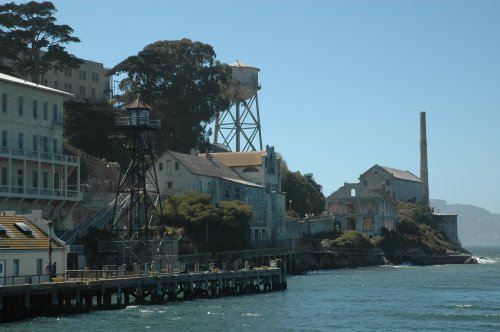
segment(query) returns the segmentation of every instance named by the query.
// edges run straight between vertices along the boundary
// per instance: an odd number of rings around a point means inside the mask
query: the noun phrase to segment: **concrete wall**
[[[443,233],[444,233],[450,242],[455,245],[461,245],[458,236],[458,230],[457,215],[451,214],[444,214],[436,213],[432,215],[432,221],[437,228]]]

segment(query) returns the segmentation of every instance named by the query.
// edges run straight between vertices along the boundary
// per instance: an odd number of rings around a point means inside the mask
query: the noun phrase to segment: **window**
[[[12,275],[16,277],[19,276],[19,259],[13,259],[13,262]]]
[[[35,152],[38,151],[38,135],[33,135],[33,146],[32,150]]]
[[[48,120],[48,102],[44,102],[43,105],[43,120]]]
[[[7,101],[8,101],[7,97],[7,93],[3,93],[2,96],[2,112],[5,113],[7,112]]]
[[[93,86],[91,89],[91,97],[94,98],[95,98],[95,89]]]
[[[46,79],[43,80],[43,85],[48,86],[48,80]]]
[[[79,79],[84,80],[86,80],[86,71],[82,70],[79,70]]]
[[[2,167],[1,172],[1,185],[5,186],[8,185],[7,180],[8,176],[7,178],[7,167]]]
[[[48,137],[41,137],[42,141],[43,152],[47,153],[49,152],[49,148]]]
[[[250,167],[246,167],[243,171],[244,172],[259,172],[259,171],[256,167],[252,166],[248,166]]]
[[[391,182],[388,178],[386,181],[385,179],[385,184],[388,185],[392,184],[391,183]]]
[[[98,73],[92,72],[92,80],[93,82],[97,82],[99,81],[98,77]]]
[[[38,118],[38,104],[37,100],[33,100],[33,118],[36,119]]]
[[[167,182],[167,189],[172,189],[173,184],[172,181],[168,181],[170,182]]]
[[[8,139],[7,130],[2,130],[2,148],[7,148],[8,143]]]
[[[363,186],[367,186],[367,180],[363,180]]]
[[[224,197],[225,199],[229,199],[229,190],[226,189],[224,192]]]
[[[365,231],[369,231],[373,230],[373,222],[372,218],[364,218],[363,221],[363,230]]]
[[[43,263],[42,258],[37,258],[36,263],[36,267],[37,275],[42,275],[42,267]]]
[[[32,174],[32,184],[33,188],[38,188],[38,171],[36,170],[34,170]]]
[[[18,113],[21,117],[23,114],[24,100],[23,96],[19,96],[18,101]]]
[[[42,184],[44,189],[47,189],[48,187],[48,172],[43,172],[42,177],[43,175],[43,180],[42,178],[43,183]]]
[[[84,96],[86,95],[86,90],[85,86],[79,86],[79,95]]]
[[[58,140],[57,138],[53,138],[53,150],[52,150],[54,154],[58,154],[59,153],[58,144]]]
[[[163,171],[163,163],[159,163],[159,171]]]
[[[18,169],[18,183],[17,183],[19,187],[22,187],[23,185],[23,173],[24,175],[23,169]]]
[[[19,133],[18,136],[18,148],[19,150],[23,150],[24,148],[24,140],[23,133]]]
[[[58,105],[56,104],[54,104],[53,107],[53,122],[58,123],[59,123]]]
[[[175,170],[179,170],[179,162],[175,162]]]
[[[58,81],[54,81],[54,88],[56,89],[60,88],[58,86]]]
[[[65,71],[65,76],[68,77],[72,77],[72,70],[70,69]]]

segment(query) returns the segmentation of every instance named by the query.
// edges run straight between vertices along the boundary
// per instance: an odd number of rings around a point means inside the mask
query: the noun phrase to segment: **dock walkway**
[[[125,276],[115,276],[111,278],[97,279],[82,277],[69,278],[60,282],[53,282],[5,286],[0,286],[0,322],[13,321],[38,316],[46,316],[85,312],[96,310],[120,308],[133,304],[159,304],[172,301],[242,295],[247,294],[283,290],[287,288],[286,279],[286,272],[281,267],[261,267],[252,269],[244,269],[236,271],[221,271],[217,270],[200,272],[191,272],[164,274],[153,272],[149,275]]]

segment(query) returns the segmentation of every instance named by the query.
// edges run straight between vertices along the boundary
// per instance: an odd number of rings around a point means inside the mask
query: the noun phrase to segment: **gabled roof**
[[[266,156],[266,151],[253,151],[251,152],[228,152],[214,153],[210,153],[210,156],[225,165],[229,167],[235,167],[258,166],[262,166],[262,156]]]
[[[0,223],[6,231],[6,234],[0,234],[0,250],[10,249],[14,250],[25,249],[23,250],[32,249],[39,249],[48,250],[48,235],[23,216],[0,216]],[[32,233],[30,234],[25,234],[15,227],[14,223],[23,223],[31,229]],[[52,248],[62,248],[62,245],[53,240],[51,243]]]
[[[28,87],[37,89],[42,90],[67,97],[73,96],[73,94],[69,93],[59,90],[42,85],[38,84],[28,81],[12,76],[6,74],[0,73],[0,81],[4,81]]]
[[[242,178],[230,168],[222,163],[209,157],[208,158],[201,155],[199,156],[184,154],[172,151],[167,151],[193,174],[205,176],[215,177],[243,184],[252,186],[261,187],[261,186],[251,182],[246,181]]]
[[[384,166],[376,165],[372,167],[367,171],[361,175],[361,177],[367,173],[372,169],[376,167],[380,168],[385,171],[389,173],[395,178],[410,181],[422,183],[422,180],[413,174],[411,172],[397,169]]]

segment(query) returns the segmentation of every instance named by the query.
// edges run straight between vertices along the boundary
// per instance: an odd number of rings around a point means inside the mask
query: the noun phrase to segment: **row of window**
[[[32,147],[31,151],[36,152],[40,152],[58,154],[62,151],[60,151],[59,141],[56,137],[52,139],[52,151],[50,151],[50,138],[46,136],[36,135],[32,135]],[[5,149],[9,148],[9,136],[7,130],[2,130],[1,135],[1,148]],[[17,148],[19,150],[25,150],[24,133],[18,133]]]
[[[45,121],[49,121],[49,103],[45,101],[39,103],[39,100],[33,99],[31,104],[32,108],[32,115],[33,119],[37,119],[40,117]],[[2,93],[1,98],[1,109],[2,113],[9,113],[9,95],[6,93]],[[17,112],[19,116],[24,116],[25,112],[25,101],[24,96],[17,96]],[[52,104],[52,121],[59,123],[61,122],[61,115],[59,111],[59,104]]]
[[[31,188],[39,188],[39,184],[41,183],[41,188],[45,189],[49,189],[49,179],[50,179],[48,171],[44,171],[40,173],[38,170],[33,170],[31,176]],[[0,184],[3,186],[9,186],[8,177],[8,171],[7,167],[2,167],[0,173],[1,171],[0,178]],[[17,181],[14,181],[18,187],[23,187],[25,182],[25,178],[24,173],[26,172],[22,169],[17,169]],[[54,187],[55,189],[59,188],[59,174],[54,172]]]
[[[13,259],[12,262],[12,272],[7,275],[9,276],[18,277],[20,272],[20,260],[18,259]],[[36,274],[38,275],[42,275],[43,271],[42,266],[43,268],[43,262],[42,258],[37,258],[36,263]],[[0,275],[6,275],[7,271],[3,271],[4,267],[4,264],[0,264]]]
[[[81,80],[86,80],[87,76],[87,71],[83,70],[79,69],[81,70],[78,70],[78,78]],[[91,81],[94,82],[99,82],[99,74],[95,72],[91,72]],[[67,77],[72,77],[73,75],[73,70],[69,69],[64,72],[64,76]],[[59,70],[54,70],[54,75],[58,75]]]

